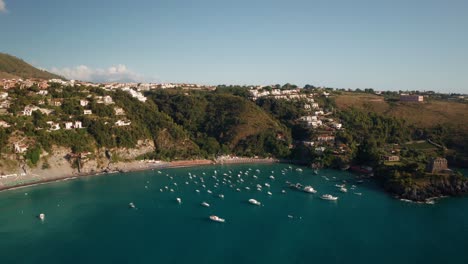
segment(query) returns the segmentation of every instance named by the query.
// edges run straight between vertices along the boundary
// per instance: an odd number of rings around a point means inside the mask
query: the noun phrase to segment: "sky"
[[[61,74],[68,78],[92,81],[108,81],[127,80],[161,82],[185,82],[205,84],[255,84],[259,85],[293,83],[301,86],[307,84],[339,88],[373,88],[377,90],[432,90],[444,92],[468,92],[468,0],[283,0],[195,0],[98,0],[0,0],[0,51],[17,56],[37,67]]]

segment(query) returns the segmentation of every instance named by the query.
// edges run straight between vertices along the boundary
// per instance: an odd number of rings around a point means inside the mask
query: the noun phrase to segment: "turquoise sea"
[[[228,263],[329,263],[468,263],[468,198],[448,198],[437,201],[435,205],[408,203],[393,199],[371,182],[358,183],[349,172],[321,170],[317,176],[307,167],[301,172],[284,164],[262,165],[240,165],[185,168],[118,174],[110,176],[91,177],[0,192],[0,263]],[[289,189],[285,181],[313,186],[319,193],[310,194]],[[318,197],[325,192],[340,197],[336,202],[322,200]],[[216,223],[207,218],[213,214],[226,219],[226,223]],[[335,185],[346,181],[347,193],[341,193]],[[251,198],[258,199],[264,206],[253,206],[246,201]],[[39,212],[46,215],[44,222],[37,218]],[[212,206],[207,208],[200,205],[204,200]],[[129,209],[129,202],[135,203],[136,209]],[[257,184],[263,185],[262,192],[256,189]],[[179,205],[176,197],[183,199]],[[224,194],[224,200],[217,195]]]

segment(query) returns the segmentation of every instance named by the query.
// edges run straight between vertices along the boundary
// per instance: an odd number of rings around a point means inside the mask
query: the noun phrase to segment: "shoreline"
[[[39,180],[11,186],[0,186],[0,192],[1,192],[29,187],[33,186],[46,184],[55,182],[59,182],[97,176],[107,176],[115,174],[124,173],[148,171],[158,169],[158,170],[204,166],[220,165],[255,164],[281,163],[284,162],[276,159],[265,159],[243,158],[239,158],[235,159],[232,159],[220,161],[206,160],[185,160],[162,163],[153,164],[149,163],[143,167],[127,169],[119,169],[107,171],[106,170],[88,173],[73,174],[71,175]]]

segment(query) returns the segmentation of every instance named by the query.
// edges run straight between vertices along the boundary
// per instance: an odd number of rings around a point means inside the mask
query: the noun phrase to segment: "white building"
[[[89,101],[87,100],[81,99],[80,101],[80,105],[84,107],[88,105],[89,103]]]
[[[52,121],[47,121],[49,122],[45,122],[50,126],[50,129],[49,130],[53,131],[60,130],[60,126],[59,124]]]
[[[14,149],[15,153],[23,153],[27,151],[28,147],[27,145],[19,143],[15,143],[14,145]]]
[[[75,121],[74,126],[74,128],[79,129],[83,128],[82,127],[82,122],[80,121]]]
[[[65,129],[67,129],[68,130],[73,128],[73,122],[65,122]]]
[[[118,126],[129,126],[131,123],[131,121],[127,121],[119,120],[116,122],[115,121],[115,125]]]
[[[6,128],[10,127],[10,123],[9,125],[6,121],[0,120],[0,127],[5,128]]]
[[[121,108],[119,107],[115,107],[114,109],[115,115],[125,115],[125,111]]]
[[[92,110],[84,110],[83,113],[85,115],[91,115],[92,114]]]

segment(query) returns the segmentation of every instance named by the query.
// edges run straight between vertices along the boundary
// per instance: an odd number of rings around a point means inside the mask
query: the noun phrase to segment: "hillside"
[[[4,53],[0,53],[0,79],[14,79],[21,78],[25,79],[29,78],[44,79],[51,79],[58,78],[63,79],[63,77],[38,69],[34,67],[22,60],[16,57]]]
[[[406,120],[408,124],[412,124],[418,127],[425,128],[431,128],[440,125],[450,124],[452,126],[459,126],[460,128],[468,130],[468,126],[466,126],[466,118],[468,115],[468,104],[444,101],[426,101],[422,103],[389,102],[385,101],[383,97],[371,94],[359,93],[342,93],[341,95],[337,95],[335,99],[337,107],[340,109],[354,108],[368,112],[375,112],[387,116],[399,118]]]

